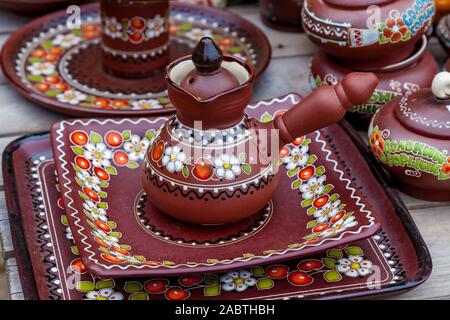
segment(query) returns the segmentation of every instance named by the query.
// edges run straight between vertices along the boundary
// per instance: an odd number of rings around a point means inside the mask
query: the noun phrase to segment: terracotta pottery
[[[102,25],[102,61],[105,69],[115,75],[128,78],[142,78],[155,73],[161,73],[169,61],[169,0],[100,0],[100,10]]]
[[[379,111],[374,117],[369,132],[370,145],[373,153],[383,166],[389,172],[397,179],[402,190],[415,197],[432,201],[450,201],[450,112],[449,108],[450,102],[449,88],[450,84],[450,73],[442,72],[435,76],[432,85],[432,89],[424,89],[418,92],[410,94],[391,102]]]
[[[436,30],[436,35],[444,48],[447,52],[449,55],[450,53],[450,14],[448,14],[440,19],[437,25]]]
[[[176,117],[167,122],[150,147],[146,159],[145,173],[143,177],[144,187],[150,198],[159,200],[152,203],[162,211],[180,220],[201,224],[221,224],[239,221],[257,212],[269,202],[276,188],[279,152],[285,144],[327,125],[339,121],[351,105],[365,102],[370,98],[377,83],[377,77],[370,73],[356,73],[348,75],[335,87],[322,87],[287,113],[278,116],[270,123],[262,123],[245,115],[245,109],[251,99],[254,76],[253,68],[249,64],[230,56],[222,57],[220,50],[210,38],[203,38],[192,55],[182,58],[170,64],[166,71],[169,98],[177,110]],[[317,112],[317,105],[323,105],[321,112]],[[185,191],[179,194],[179,188]],[[167,192],[162,186],[168,187]]]
[[[45,12],[49,12],[58,8],[68,7],[67,6],[81,3],[91,1],[89,0],[34,0],[0,0],[0,7],[6,8],[15,12],[24,14],[28,15],[32,15],[41,14]]]
[[[431,26],[435,12],[434,0],[363,0],[352,1],[344,0],[326,0],[320,1],[306,0],[303,8],[302,19],[305,32],[314,43],[329,54],[338,57],[341,63],[353,68],[364,67],[379,67],[399,62],[405,59],[413,53],[415,44],[427,30]]]
[[[132,116],[169,113],[175,111],[167,98],[167,92],[163,74],[157,73],[144,78],[126,78],[114,76],[104,70],[102,65],[101,30],[99,7],[97,3],[81,7],[82,24],[80,29],[72,30],[66,26],[67,14],[64,10],[36,19],[13,34],[3,46],[1,66],[4,74],[17,90],[27,98],[40,105],[53,110],[77,116],[122,116],[127,115]],[[271,50],[268,40],[262,31],[253,24],[239,16],[228,11],[199,5],[182,4],[174,2],[170,6],[170,61],[190,53],[201,37],[210,36],[217,40],[225,53],[239,57],[253,64],[257,78],[264,72],[270,60]]]
[[[302,31],[301,20],[301,11],[304,0],[260,0],[259,2],[261,15],[263,22],[267,25],[272,28],[290,32],[298,32]]]
[[[354,125],[359,128],[367,129],[368,125],[373,114],[386,104],[397,97],[409,94],[418,91],[422,88],[429,88],[435,75],[439,70],[438,65],[434,58],[427,49],[427,40],[424,35],[422,40],[419,44],[415,52],[405,60],[395,64],[383,67],[373,71],[379,79],[379,83],[372,97],[367,103],[355,106],[347,113],[346,118]],[[311,63],[311,86],[313,89],[324,85],[334,85],[353,70],[341,65],[334,58],[319,50],[314,56]]]
[[[371,237],[300,259],[281,261],[275,264],[263,264],[252,267],[242,267],[235,272],[186,274],[176,277],[164,276],[153,278],[102,279],[87,271],[78,253],[78,248],[73,239],[75,232],[68,224],[69,207],[65,208],[60,191],[48,134],[23,137],[10,144],[4,152],[3,172],[13,243],[13,251],[5,253],[10,257],[14,256],[25,299],[59,300],[100,299],[107,300],[206,299],[210,300],[221,299],[319,299],[352,298],[366,296],[382,297],[401,293],[418,285],[427,279],[431,271],[431,258],[423,240],[407,210],[390,185],[380,167],[371,158],[359,136],[348,124],[343,123],[321,130],[320,136],[329,141],[330,157],[338,162],[344,173],[344,177],[350,179],[379,214],[383,224],[383,231]],[[262,114],[286,108],[291,104],[292,95],[272,103]],[[351,255],[357,262],[352,268],[345,267]],[[72,276],[66,277],[61,273],[65,269]],[[269,242],[273,235],[264,240]]]
[[[450,2],[447,0],[433,0],[435,1],[436,11],[437,11],[436,18],[440,18],[445,15],[449,13],[450,13]]]
[[[264,263],[270,263],[317,253],[345,243],[367,238],[378,230],[380,225],[370,205],[345,175],[326,140],[327,133],[318,131],[297,140],[283,148],[283,165],[278,176],[279,184],[274,194],[255,214],[236,223],[218,226],[191,224],[174,219],[157,209],[159,199],[143,192],[140,180],[145,164],[145,152],[161,128],[175,120],[174,116],[137,119],[94,119],[61,121],[52,128],[52,138],[60,185],[66,207],[68,220],[83,263],[89,272],[104,277],[157,276],[231,270]],[[229,206],[229,202],[255,198],[258,192],[265,191],[272,177],[268,176],[250,180],[248,189],[243,191],[236,189],[230,195],[205,188],[204,193],[198,194],[162,179],[150,181],[160,186],[162,194],[169,194],[177,201],[194,201],[199,203],[198,210],[210,202],[216,202],[218,206]],[[300,102],[300,96],[290,95],[250,105],[248,109],[250,115],[266,122]],[[242,179],[251,175],[246,165],[251,159],[242,160]],[[203,171],[191,166],[190,177]]]

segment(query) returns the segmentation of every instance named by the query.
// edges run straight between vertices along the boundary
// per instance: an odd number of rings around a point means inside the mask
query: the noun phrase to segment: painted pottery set
[[[450,201],[450,112],[449,108],[450,102],[450,73],[442,72],[435,76],[431,89],[423,89],[417,92],[409,94],[393,101],[380,110],[373,118],[369,131],[370,146],[373,153],[387,171],[391,173],[398,181],[403,191],[415,197],[435,201]]]
[[[352,105],[367,102],[377,84],[377,78],[371,73],[356,73],[347,75],[336,87],[326,86],[320,88],[290,110],[265,124],[246,116],[244,111],[251,99],[254,75],[251,65],[231,56],[223,57],[220,49],[208,38],[203,38],[195,49],[194,54],[175,61],[167,68],[166,77],[168,82],[169,98],[176,108],[176,116],[169,120],[154,141],[147,154],[144,180],[144,187],[150,199],[158,199],[153,204],[162,211],[178,219],[194,223],[207,224],[219,224],[239,221],[257,212],[269,202],[277,185],[277,166],[280,151],[287,144],[300,137],[340,120]],[[201,124],[201,128],[195,128],[196,121]],[[318,104],[322,108],[317,112]]]
[[[320,1],[306,0],[302,13],[304,29],[310,40],[322,50],[313,57],[311,68],[311,75],[314,81],[313,86],[319,86],[324,83],[334,83],[350,71],[373,71],[380,79],[380,84],[375,93],[368,104],[356,106],[350,111],[347,117],[357,127],[367,127],[367,120],[382,106],[396,96],[430,86],[432,77],[437,72],[437,65],[433,57],[426,50],[427,41],[424,35],[432,23],[435,12],[434,2],[430,0],[425,1],[419,0],[380,0],[376,1],[360,0],[356,1],[334,0],[326,0]]]
[[[294,32],[298,32],[302,30],[301,21],[301,11],[304,0],[261,0],[259,1],[261,17],[265,24],[272,28],[277,29],[284,31]]]

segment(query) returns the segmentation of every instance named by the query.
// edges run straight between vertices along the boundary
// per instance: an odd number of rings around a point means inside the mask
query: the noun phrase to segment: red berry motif
[[[304,138],[306,137],[302,136],[304,137],[299,137],[295,139],[292,143],[293,144],[296,146],[298,146],[302,145],[303,141],[304,143]]]
[[[190,294],[189,292],[182,289],[178,287],[174,287],[169,289],[165,292],[165,295],[168,300],[186,300],[188,297],[189,299]]]
[[[116,151],[114,154],[114,160],[117,165],[122,166],[126,165],[128,163],[129,159],[128,155],[125,152],[121,151]]]
[[[108,181],[110,177],[108,173],[103,169],[99,167],[95,167],[93,171],[94,171],[94,173],[99,179],[104,181]]]
[[[130,256],[130,253],[127,251],[119,247],[112,247],[111,250],[116,252],[125,256]]]
[[[87,170],[91,167],[91,163],[86,158],[79,156],[78,155],[75,159],[75,161],[76,165],[82,169]]]
[[[152,156],[153,160],[158,161],[160,160],[163,155],[164,151],[164,143],[161,141],[156,144],[157,145],[153,148],[152,152]]]
[[[335,215],[335,216],[330,219],[330,221],[331,223],[335,223],[339,221],[345,214],[345,211],[340,211],[340,212]]]
[[[281,265],[275,265],[273,266],[269,266],[266,270],[266,272],[267,276],[273,279],[282,279],[287,277],[289,269],[287,266]]]
[[[105,98],[97,98],[92,101],[93,105],[99,108],[104,108],[108,106],[109,106],[110,102],[111,101]]]
[[[86,187],[83,187],[83,191],[87,196],[93,200],[93,201],[98,202],[100,201],[100,198],[98,194],[94,191]]]
[[[131,21],[131,26],[135,29],[139,30],[143,30],[145,27],[145,21],[141,18],[133,18]]]
[[[114,263],[123,263],[124,261],[124,260],[112,255],[106,253],[102,253],[101,256],[104,260]]]
[[[86,269],[81,259],[80,258],[76,258],[78,259],[73,260],[70,265],[71,270],[76,273],[85,273],[86,271]]]
[[[122,145],[123,141],[122,135],[119,132],[115,131],[111,131],[107,133],[105,137],[105,140],[108,145],[112,147],[118,147]]]
[[[313,202],[313,206],[317,208],[321,208],[322,207],[328,202],[329,198],[330,197],[326,194],[323,195],[319,197]]]
[[[293,285],[298,286],[306,286],[311,284],[314,280],[313,278],[304,272],[300,271],[294,271],[290,273],[288,277],[288,281]]]
[[[194,176],[198,178],[200,180],[207,180],[212,176],[213,172],[213,168],[211,164],[208,160],[201,160],[195,164],[193,171]]]
[[[450,174],[450,163],[445,163],[442,168],[442,172],[445,174]]]
[[[297,267],[299,270],[307,272],[320,269],[323,267],[323,263],[321,261],[317,260],[304,260],[297,265]]]
[[[303,180],[307,180],[311,178],[314,174],[315,173],[315,169],[314,166],[309,166],[303,169],[298,173],[298,177]]]
[[[329,224],[327,223],[323,223],[316,225],[312,230],[312,232],[317,233],[319,233],[325,230],[329,227]]]
[[[193,285],[201,283],[203,281],[203,277],[202,277],[198,275],[192,275],[190,276],[185,276],[179,279],[179,282],[182,286],[187,287],[193,286]]]
[[[287,147],[283,147],[280,151],[279,156],[281,157],[279,158],[283,158],[286,157],[289,153],[289,149]]]
[[[130,35],[130,41],[133,43],[139,43],[141,42],[143,38],[143,34],[140,32],[135,32]]]
[[[105,223],[99,220],[94,220],[95,225],[100,229],[105,232],[111,232],[111,228]]]
[[[152,294],[160,294],[166,291],[167,286],[169,283],[169,281],[165,279],[153,279],[145,282],[144,287],[146,291]]]
[[[75,131],[70,134],[70,139],[72,142],[73,143],[79,146],[83,146],[86,145],[89,139],[86,133],[81,131]]]

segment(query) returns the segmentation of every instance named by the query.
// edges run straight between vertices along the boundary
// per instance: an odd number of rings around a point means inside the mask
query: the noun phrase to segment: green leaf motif
[[[252,169],[250,165],[248,164],[244,164],[242,167],[242,171],[248,175],[251,173]]]
[[[103,191],[101,191],[97,194],[102,198],[106,198],[107,197],[107,193]]]
[[[109,174],[113,175],[117,175],[117,169],[111,166],[110,167],[106,167],[105,169]]]
[[[317,220],[313,220],[307,223],[307,228],[309,229],[315,227],[317,224]]]
[[[329,185],[326,185],[324,189],[324,193],[328,193],[335,188],[334,187],[332,184],[327,184]]]
[[[206,274],[204,277],[204,282],[207,284],[217,284],[219,283],[219,279],[217,275],[213,274]]]
[[[79,251],[77,246],[71,246],[71,251],[73,254],[78,256],[79,255]]]
[[[180,24],[177,28],[178,30],[185,31],[189,31],[194,27],[191,24],[187,23],[182,23],[184,24]]]
[[[215,284],[205,287],[203,291],[204,295],[204,296],[209,297],[216,296],[220,295],[221,291],[221,286],[218,284]]]
[[[84,200],[89,200],[89,197],[82,192],[80,190],[79,193],[80,197]]]
[[[251,270],[252,274],[256,276],[261,276],[265,275],[265,271],[263,267],[259,266],[255,266],[257,267],[252,267]]]
[[[297,174],[299,170],[299,168],[297,167],[295,168],[294,168],[288,171],[287,173],[290,178],[291,178]]]
[[[80,179],[77,177],[75,177],[75,180],[79,186],[83,187],[84,186],[84,182]]]
[[[310,198],[312,199],[307,199],[302,201],[301,204],[302,207],[307,207],[311,206],[314,201],[314,198]]]
[[[145,135],[148,140],[151,141],[152,141],[155,136],[155,134],[154,130],[148,130]]]
[[[272,289],[274,286],[274,282],[272,279],[268,278],[260,278],[262,279],[258,279],[256,285],[259,290],[265,290]]]
[[[46,95],[50,97],[54,97],[58,95],[60,92],[56,90],[49,90],[45,92]]]
[[[34,57],[32,57],[28,59],[29,62],[33,64],[39,62],[43,62],[44,60],[40,58]]]
[[[189,168],[187,166],[183,166],[182,169],[182,173],[184,177],[184,178],[188,178],[190,174]]]
[[[124,140],[129,140],[131,137],[131,131],[129,130],[125,130],[122,132],[122,136]]]
[[[66,215],[62,215],[61,218],[61,222],[64,226],[68,226],[68,220]]]
[[[321,166],[317,168],[316,171],[316,175],[319,176],[320,176],[324,173],[325,173],[326,170],[325,169],[323,166]]]
[[[95,144],[100,143],[104,140],[103,139],[101,135],[93,131],[90,133],[90,137],[89,137],[91,142]]]
[[[341,250],[339,249],[331,249],[326,252],[327,257],[336,258],[342,258],[343,256],[343,254]]]
[[[107,235],[109,235],[116,238],[120,238],[122,237],[122,233],[120,232],[111,232]]]
[[[339,194],[333,194],[332,196],[331,194],[330,201],[333,202],[340,198]]]
[[[141,292],[143,288],[140,282],[134,281],[129,281],[131,282],[126,282],[124,286],[124,290],[129,293],[134,293]]]
[[[147,259],[143,256],[137,255],[133,257],[140,262],[145,262],[146,260]]]
[[[362,256],[364,255],[363,251],[360,247],[356,246],[352,246],[345,248],[345,252],[346,251],[348,255]]]
[[[143,292],[132,293],[128,298],[128,300],[149,300],[149,297],[147,293]]]
[[[110,279],[106,280],[102,280],[98,282],[97,281],[96,288],[100,290],[106,288],[113,288],[115,287],[115,283],[114,280]]]
[[[301,180],[297,180],[295,181],[291,184],[291,188],[295,190],[296,189],[297,189],[302,185],[302,181]]]
[[[107,188],[109,185],[110,184],[106,181],[102,181],[104,180],[100,181],[100,187],[105,188]]]
[[[43,80],[42,76],[38,75],[30,75],[26,78],[29,78],[27,79],[33,82],[39,82],[43,81]]]
[[[138,163],[134,161],[129,161],[131,162],[128,162],[126,166],[131,169],[135,169],[139,167],[139,164]]]
[[[84,149],[82,147],[76,146],[72,146],[72,150],[73,150],[75,154],[79,155],[83,155],[84,153]]]
[[[42,47],[47,50],[51,49],[53,46],[53,45],[52,41],[43,41],[41,44]]]
[[[129,251],[131,250],[131,246],[129,245],[120,245],[120,248],[124,250]]]
[[[260,120],[262,121],[260,122],[266,123],[272,121],[273,118],[269,113],[265,112],[262,116]]]
[[[101,208],[102,209],[106,209],[104,210],[108,209],[108,204],[104,202],[99,202],[98,204],[97,202],[97,207]]]
[[[336,263],[334,259],[330,258],[323,258],[322,261],[327,268],[332,269],[334,270],[335,268]]]
[[[96,289],[96,287],[94,283],[90,281],[80,281],[76,283],[76,290],[80,292],[87,292],[92,291]]]
[[[313,155],[309,156],[309,157],[307,161],[307,164],[312,164],[317,160],[317,156]]]
[[[337,282],[341,280],[342,278],[341,274],[339,272],[335,271],[328,271],[323,274],[324,279],[328,282]]]
[[[317,210],[315,207],[311,207],[307,210],[307,214],[310,216],[314,214]]]
[[[117,223],[114,221],[108,221],[107,224],[111,229],[115,229],[117,227]]]

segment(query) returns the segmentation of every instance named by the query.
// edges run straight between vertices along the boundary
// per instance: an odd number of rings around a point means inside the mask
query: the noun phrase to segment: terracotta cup
[[[168,50],[169,46],[168,18],[169,14],[169,0],[101,0],[102,38],[102,62],[105,69],[114,75],[127,78],[138,78],[145,77],[163,70],[169,60]]]

